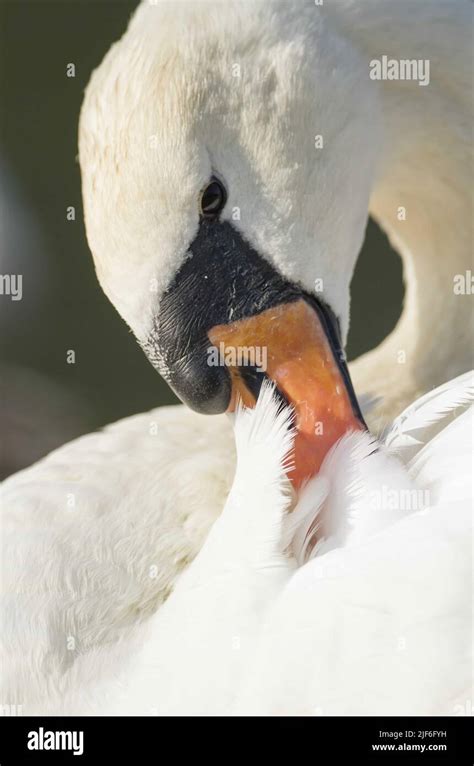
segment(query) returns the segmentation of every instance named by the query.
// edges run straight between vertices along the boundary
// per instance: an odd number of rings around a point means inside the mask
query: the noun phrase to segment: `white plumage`
[[[349,434],[337,444],[314,479],[306,486],[293,513],[285,466],[292,439],[289,411],[278,409],[269,387],[263,389],[255,410],[239,412],[236,419],[237,471],[227,502],[198,555],[181,577],[163,607],[141,628],[122,630],[121,641],[86,651],[63,675],[59,688],[52,689],[47,703],[34,702],[32,712],[116,714],[417,714],[454,714],[469,704],[471,684],[470,611],[470,572],[472,481],[473,373],[452,382],[449,403],[447,385],[412,407],[394,424],[387,448],[365,434]],[[415,432],[418,451],[406,462],[396,456],[406,436]],[[317,529],[318,544],[307,552],[307,528]]]
[[[2,606],[2,699],[9,704],[43,706],[46,688],[49,695],[67,687],[66,673],[81,656],[104,645],[111,647],[164,602],[181,570],[194,558],[223,506],[234,476],[235,460],[231,427],[225,416],[207,419],[182,407],[166,407],[132,417],[62,447],[38,463],[4,481],[1,488],[3,563]]]
[[[239,712],[339,715],[430,715],[467,713],[472,695],[472,652],[470,632],[472,521],[472,454],[473,408],[462,409],[454,421],[447,416],[438,434],[430,438],[422,426],[422,411],[428,425],[439,416],[436,395],[428,402],[413,405],[402,427],[402,435],[416,429],[421,449],[402,469],[389,454],[398,447],[394,438],[390,450],[363,456],[364,438],[357,437],[359,444],[351,456],[353,474],[333,473],[339,496],[348,493],[339,508],[346,531],[342,543],[318,554],[291,577],[266,619],[238,706]],[[450,416],[462,391],[464,403],[473,396],[473,374],[453,382]],[[344,471],[344,444],[337,446]]]
[[[236,420],[237,473],[231,426],[225,417],[205,418],[178,406],[136,416],[69,444],[4,483],[2,491],[4,554],[3,703],[23,705],[23,712],[384,713],[456,713],[469,697],[469,590],[471,414],[461,414],[471,394],[463,377],[417,401],[395,422],[380,452],[365,436],[349,436],[334,449],[289,516],[291,498],[282,467],[290,440],[285,413],[276,414],[267,390],[254,413],[242,412]],[[237,229],[283,275],[312,291],[318,278],[346,336],[349,322],[349,286],[369,208],[403,255],[407,288],[406,308],[399,326],[384,344],[352,367],[360,392],[379,395],[374,421],[381,426],[425,390],[468,367],[472,356],[467,296],[453,295],[453,277],[470,267],[469,187],[469,105],[464,35],[469,33],[470,3],[402,3],[343,0],[320,11],[309,1],[297,11],[280,3],[257,3],[253,14],[237,3],[171,5],[142,4],[123,40],[112,49],[90,83],[81,117],[80,150],[87,229],[100,283],[142,343],[148,336],[158,300],[184,259],[199,222],[195,200],[217,161],[231,184],[225,218],[240,210]],[[367,62],[382,49],[390,52],[398,39],[397,55],[429,57],[438,76],[431,89],[414,83],[369,83]],[[322,130],[326,148],[308,163],[308,143]],[[389,499],[416,498],[423,508],[393,508]],[[236,60],[243,65],[243,87],[237,88],[231,69]],[[225,123],[214,119],[220,109],[236,118]]]

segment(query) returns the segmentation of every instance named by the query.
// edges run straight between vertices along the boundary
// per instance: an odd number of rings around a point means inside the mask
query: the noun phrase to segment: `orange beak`
[[[356,402],[345,365],[334,350],[324,322],[316,310],[303,298],[293,302],[277,305],[251,317],[228,324],[216,325],[207,333],[211,342],[223,356],[231,377],[232,391],[228,412],[234,411],[239,399],[248,407],[254,407],[261,382],[266,376],[274,382],[279,393],[294,408],[296,433],[293,460],[294,466],[289,475],[295,489],[318,472],[324,458],[334,443],[349,431],[366,429]]]

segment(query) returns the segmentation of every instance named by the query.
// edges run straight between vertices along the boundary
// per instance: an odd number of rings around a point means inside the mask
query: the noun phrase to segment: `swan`
[[[295,432],[290,408],[282,406],[272,387],[264,382],[254,409],[237,409],[235,420],[237,471],[221,516],[214,523],[199,553],[181,576],[163,607],[144,625],[113,648],[107,645],[81,656],[66,672],[63,694],[49,697],[46,709],[51,714],[150,715],[441,715],[467,712],[471,694],[472,664],[470,640],[471,568],[472,446],[474,373],[468,373],[414,402],[394,423],[379,443],[366,432],[354,431],[341,438],[326,457],[319,471],[302,490],[293,510],[287,474]]]
[[[114,45],[89,83],[81,115],[79,145],[87,235],[101,286],[138,339],[148,357],[193,412],[183,407],[164,408],[130,418],[69,444],[4,483],[6,554],[6,699],[14,703],[44,699],[44,687],[60,693],[79,657],[124,645],[125,640],[166,602],[180,574],[199,552],[230,491],[235,467],[232,427],[222,412],[255,403],[264,378],[271,377],[283,402],[292,405],[296,414],[294,491],[318,470],[347,429],[363,434],[364,426],[343,353],[349,325],[349,287],[369,211],[387,232],[403,258],[407,291],[402,319],[388,340],[350,367],[356,391],[377,396],[370,422],[382,427],[427,389],[471,367],[469,297],[453,291],[453,280],[469,269],[469,70],[466,59],[470,3],[397,3],[342,0],[337,7],[258,2],[249,7],[232,2],[140,5],[121,41]],[[416,82],[372,81],[368,75],[370,61],[385,53],[408,59],[415,55],[431,61],[432,82],[425,88]],[[264,376],[252,367],[226,368],[207,365],[209,346],[252,346],[253,340],[270,352]]]
[[[472,367],[470,290],[459,293],[454,285],[471,270],[471,161],[470,32],[473,5],[467,0],[417,2],[413,0],[348,0],[319,6],[310,0],[294,5],[266,0],[251,5],[225,0],[216,3],[140,4],[122,40],[113,46],[88,85],[81,114],[79,142],[86,229],[100,284],[154,364],[185,402],[204,411],[219,410],[214,388],[203,396],[186,390],[189,366],[197,389],[197,359],[183,361],[179,357],[204,324],[223,323],[245,311],[240,294],[221,302],[210,317],[206,301],[214,303],[220,278],[231,291],[241,271],[228,269],[211,253],[225,252],[242,266],[249,246],[284,280],[317,297],[333,310],[344,346],[349,324],[349,287],[369,212],[387,234],[403,260],[406,291],[403,314],[393,333],[377,348],[352,364],[351,373],[357,393],[377,396],[370,421],[381,428],[421,394]],[[423,87],[415,80],[371,80],[371,64],[385,56],[430,62],[430,82]],[[168,327],[187,322],[178,300],[194,304],[194,336],[184,333],[180,345]],[[199,196],[205,193],[205,204],[226,202],[220,214],[219,239],[207,216],[199,220]],[[193,280],[194,289],[182,289],[186,279]]]

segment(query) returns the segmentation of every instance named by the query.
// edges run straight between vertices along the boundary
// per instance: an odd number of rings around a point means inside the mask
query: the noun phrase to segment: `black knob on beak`
[[[231,396],[231,379],[226,365],[212,365],[210,351],[212,345],[208,333],[212,328],[252,316],[274,305],[301,298],[301,290],[283,279],[268,262],[263,259],[230,223],[202,218],[197,236],[191,245],[189,254],[161,301],[153,330],[143,347],[148,357],[180,399],[191,408],[204,414],[215,414],[227,411]]]

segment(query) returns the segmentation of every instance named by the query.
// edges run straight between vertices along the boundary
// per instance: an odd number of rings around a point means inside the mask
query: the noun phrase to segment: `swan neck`
[[[429,63],[429,82],[426,82],[426,65],[419,71],[425,75],[425,82],[381,79],[376,85],[379,89],[383,139],[369,210],[402,258],[406,291],[403,311],[397,327],[379,347],[356,361],[352,369],[357,389],[369,390],[375,385],[385,401],[384,414],[395,415],[421,393],[470,368],[473,364],[471,335],[472,315],[472,182],[470,80],[468,56],[471,19],[468,4],[449,7],[431,0],[423,4],[378,2],[376,10],[372,0],[359,4],[357,24],[348,12],[339,19],[349,35],[369,61],[375,58],[414,59]],[[427,18],[436,28],[431,36],[427,28]],[[423,17],[417,21],[418,8]]]

